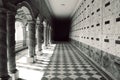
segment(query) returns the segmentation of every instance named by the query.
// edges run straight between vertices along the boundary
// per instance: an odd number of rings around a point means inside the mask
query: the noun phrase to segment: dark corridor
[[[54,42],[59,41],[69,41],[69,35],[71,23],[71,19],[69,18],[63,18],[65,19],[61,18],[53,18],[52,21],[52,25],[53,29],[52,34],[52,39]]]

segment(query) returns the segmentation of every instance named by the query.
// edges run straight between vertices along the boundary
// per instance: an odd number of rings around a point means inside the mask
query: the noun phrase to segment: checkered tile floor
[[[96,69],[92,67],[86,60],[82,58],[80,54],[82,53],[79,52],[75,50],[78,50],[74,48],[71,44],[67,43],[64,44],[60,43],[62,44],[57,44],[53,55],[51,58],[51,60],[46,70],[45,69],[45,73],[42,79],[43,80],[106,80],[99,72],[95,70]]]

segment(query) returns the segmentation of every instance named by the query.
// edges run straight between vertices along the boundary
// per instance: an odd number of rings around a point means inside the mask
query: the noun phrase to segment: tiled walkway
[[[107,80],[97,71],[96,70],[96,69],[91,66],[86,60],[81,57],[81,52],[80,52],[70,44],[68,43],[63,44],[61,43],[62,44],[57,44],[54,52],[52,58],[51,56],[51,60],[46,70],[45,69],[45,74],[43,75],[42,80]]]

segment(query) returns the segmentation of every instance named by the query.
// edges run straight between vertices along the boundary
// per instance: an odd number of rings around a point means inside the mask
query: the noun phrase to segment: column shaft
[[[49,44],[51,44],[51,26],[49,29]]]
[[[10,12],[8,12],[7,15],[7,48],[8,60],[8,64],[9,72],[11,73],[15,73],[17,71],[16,68],[16,63],[15,54],[16,56],[15,51],[15,14],[14,14]]]
[[[41,23],[38,27],[37,25],[37,41],[38,47],[38,51],[41,51],[42,49],[42,26],[40,25],[42,25]]]
[[[48,27],[44,26],[44,43],[47,48],[47,28]]]
[[[35,38],[35,23],[36,22],[33,21],[29,22],[29,25],[28,30],[29,28],[28,35],[29,35],[28,46],[29,51],[28,54],[29,57],[34,57],[35,53],[35,41],[36,43]]]
[[[7,35],[6,22],[7,15],[6,14],[6,10],[0,8],[0,80],[7,80],[6,76],[7,78],[8,76],[7,63],[7,46],[6,39],[7,41],[6,37]]]
[[[49,24],[47,27],[47,46],[49,43]]]
[[[26,30],[26,26],[23,26],[23,46],[27,46],[26,42],[27,36]]]

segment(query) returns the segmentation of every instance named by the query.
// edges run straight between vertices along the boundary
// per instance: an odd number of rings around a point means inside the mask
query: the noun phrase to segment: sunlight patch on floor
[[[42,76],[43,78],[44,72],[45,71],[38,71],[30,69],[18,68],[19,72],[19,77],[26,80],[41,80]]]
[[[43,54],[38,56],[38,58],[35,63],[28,63],[27,60],[27,54],[23,56],[17,60],[17,68],[19,71],[19,76],[21,79],[28,80],[41,80],[42,76],[43,78],[44,73],[44,69],[46,69],[46,68],[49,63],[51,57],[54,51],[54,49],[56,45],[55,44],[51,44],[51,46],[47,47],[47,48],[42,50],[42,52]],[[26,51],[25,53],[27,53]],[[37,50],[36,51],[37,53]]]

